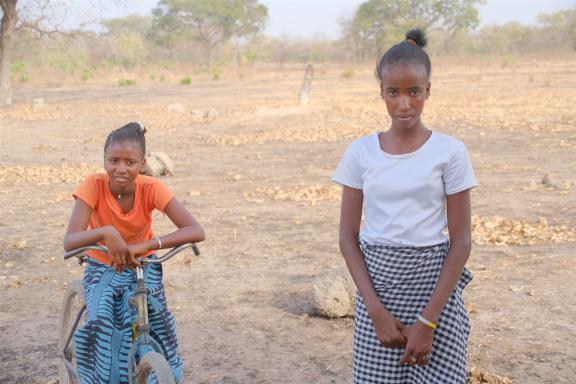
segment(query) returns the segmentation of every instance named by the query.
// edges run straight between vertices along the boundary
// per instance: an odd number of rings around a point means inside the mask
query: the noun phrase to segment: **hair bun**
[[[147,130],[145,126],[140,122],[135,122],[139,127],[140,132],[142,135],[146,134]]]
[[[418,28],[410,30],[406,34],[406,40],[410,40],[420,47],[423,48],[427,45],[427,39],[425,33],[422,29]]]

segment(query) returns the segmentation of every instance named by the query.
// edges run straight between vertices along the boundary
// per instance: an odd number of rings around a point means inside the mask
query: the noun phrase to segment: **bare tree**
[[[12,104],[11,77],[11,67],[12,51],[14,40],[14,33],[18,17],[16,10],[16,6],[17,0],[0,0],[0,7],[3,13],[1,21],[0,32],[0,106]]]

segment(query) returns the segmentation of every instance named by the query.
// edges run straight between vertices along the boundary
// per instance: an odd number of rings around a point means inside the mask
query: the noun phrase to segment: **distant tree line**
[[[0,0],[1,19],[0,38],[0,91],[5,93],[7,77],[11,76],[18,81],[26,81],[28,68],[57,69],[89,78],[91,71],[103,68],[121,67],[126,69],[153,64],[180,63],[208,69],[230,65],[249,66],[255,63],[269,63],[282,67],[288,63],[325,62],[373,62],[388,46],[402,39],[406,30],[420,26],[427,31],[430,43],[428,49],[432,54],[502,54],[547,51],[551,49],[569,51],[576,51],[576,7],[547,14],[540,14],[537,25],[526,25],[514,22],[480,27],[478,8],[485,0],[367,0],[359,6],[351,16],[341,21],[341,38],[334,40],[320,37],[312,38],[270,37],[263,34],[268,20],[268,9],[256,0],[160,0],[149,16],[133,15],[122,18],[101,20],[98,28],[64,33],[56,29],[42,31],[42,18],[46,19],[46,13],[37,4],[49,8],[50,0]]]

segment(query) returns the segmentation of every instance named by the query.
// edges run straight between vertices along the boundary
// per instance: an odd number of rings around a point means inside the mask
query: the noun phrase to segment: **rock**
[[[151,152],[146,156],[146,161],[145,174],[151,176],[156,177],[166,175],[172,176],[174,173],[174,166],[173,162],[168,155],[163,152]]]
[[[44,99],[42,98],[36,98],[32,100],[32,111],[35,113],[39,112],[43,109],[44,109],[45,104],[44,103]]]
[[[313,301],[313,307],[316,314],[330,318],[349,317],[354,316],[355,304],[356,287],[345,265],[341,267],[324,272],[317,277],[312,287]]]
[[[186,111],[184,106],[180,103],[171,103],[173,104],[169,104],[165,107],[168,112],[179,113],[185,113]]]
[[[46,384],[59,384],[59,380],[57,379],[53,379],[49,380]]]
[[[208,121],[212,121],[216,119],[219,115],[218,111],[215,109],[211,108],[205,113],[204,118],[208,120]]]
[[[552,176],[548,173],[546,173],[543,177],[540,183],[548,187],[552,187],[556,188],[557,187],[556,182]]]
[[[206,113],[204,111],[200,110],[194,110],[190,111],[190,115],[191,114],[193,118],[202,119],[206,117]]]

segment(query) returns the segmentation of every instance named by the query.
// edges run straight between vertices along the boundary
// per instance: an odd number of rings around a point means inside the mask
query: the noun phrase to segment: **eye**
[[[397,96],[398,94],[398,90],[394,89],[389,89],[385,91],[388,96]]]
[[[409,89],[409,94],[412,96],[416,96],[420,95],[421,91],[419,88]]]

